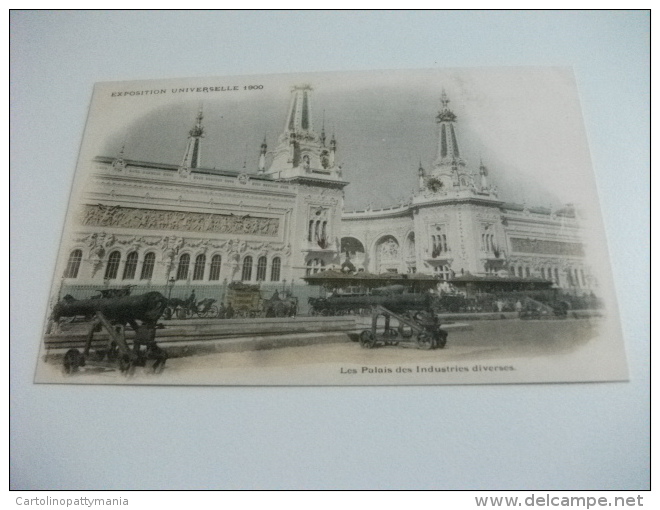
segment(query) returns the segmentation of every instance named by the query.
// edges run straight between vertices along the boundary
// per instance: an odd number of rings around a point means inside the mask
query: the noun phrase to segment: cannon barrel
[[[145,322],[154,324],[161,316],[167,304],[167,299],[161,294],[155,291],[135,296],[125,296],[112,298],[60,301],[55,305],[51,318],[57,322],[61,317],[86,316],[91,316],[100,311],[108,320],[122,323],[126,323],[137,319]]]
[[[330,309],[355,308],[364,308],[377,305],[380,305],[391,310],[401,312],[411,310],[425,310],[432,306],[433,295],[427,293],[423,294],[403,293],[404,294],[382,295],[340,296],[332,296],[312,305]]]

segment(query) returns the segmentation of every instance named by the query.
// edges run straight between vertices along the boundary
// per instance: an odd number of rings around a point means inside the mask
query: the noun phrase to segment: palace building
[[[389,272],[434,274],[447,281],[467,275],[488,277],[539,278],[552,281],[557,287],[575,290],[592,288],[593,280],[585,262],[580,228],[574,206],[559,210],[508,203],[499,199],[497,189],[490,181],[488,169],[483,163],[472,169],[461,156],[456,115],[450,110],[447,95],[443,92],[440,110],[436,117],[438,129],[437,155],[429,170],[419,167],[417,190],[407,203],[386,209],[345,212],[342,216],[342,252],[348,252],[352,263],[370,272],[379,273]]]
[[[449,99],[443,91],[437,122],[437,156],[427,169],[419,166],[417,190],[406,203],[380,210],[343,211],[343,188],[348,185],[337,162],[338,145],[334,134],[328,139],[323,126],[318,134],[313,125],[311,86],[294,86],[282,131],[272,152],[263,141],[256,171],[210,169],[203,164],[205,128],[202,109],[197,114],[179,165],[125,159],[124,150],[114,157],[98,156],[90,164],[89,178],[71,226],[64,239],[58,274],[62,276],[59,294],[104,285],[131,285],[174,290],[195,288],[199,297],[235,281],[259,283],[264,290],[302,283],[305,276],[329,269],[373,273],[419,273],[433,275],[448,282],[462,278],[541,279],[554,282],[555,287],[577,291],[591,290],[595,284],[586,263],[579,222],[573,207],[558,210],[508,203],[499,199],[486,164],[472,165],[462,157],[458,119],[449,107]]]

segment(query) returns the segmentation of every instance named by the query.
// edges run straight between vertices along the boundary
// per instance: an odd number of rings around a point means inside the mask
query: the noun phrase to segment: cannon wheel
[[[423,332],[417,336],[417,345],[419,349],[428,350],[432,349],[434,341],[432,336],[427,333]]]
[[[168,358],[168,354],[165,350],[154,344],[148,349],[147,353],[147,357],[155,360],[152,366],[153,373],[160,374],[163,370],[166,362]]]
[[[373,334],[371,330],[364,330],[360,335],[360,343],[361,347],[370,349],[375,346],[375,339]]]
[[[119,358],[118,362],[120,371],[126,375],[132,375],[135,370],[135,365],[133,361],[128,354],[124,354]]]
[[[70,374],[76,372],[80,366],[84,365],[82,354],[76,349],[69,349],[65,354],[63,362],[64,370],[66,374]]]
[[[402,338],[410,338],[412,337],[414,332],[412,328],[406,324],[400,323],[397,329],[399,334]]]

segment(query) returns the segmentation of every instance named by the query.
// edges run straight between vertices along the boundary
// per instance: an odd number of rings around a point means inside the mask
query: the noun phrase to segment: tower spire
[[[438,152],[436,160],[436,164],[441,164],[444,162],[450,162],[456,159],[460,159],[460,153],[454,126],[457,119],[456,115],[449,109],[448,105],[450,101],[443,87],[441,98],[442,107],[436,118],[436,122],[439,126],[440,131],[439,136]]]
[[[321,134],[315,132],[313,126],[311,93],[313,88],[307,84],[292,87],[291,96],[284,129],[278,140],[277,146],[272,152],[273,158],[267,173],[282,179],[286,179],[312,176],[316,179],[331,180],[340,180],[340,169],[335,164],[336,141],[333,134],[331,141],[327,142],[325,127],[325,111],[323,115]]]
[[[311,115],[311,96],[312,88],[309,84],[292,87],[292,97],[289,110],[286,129],[291,132],[313,131]]]
[[[266,136],[264,133],[264,138],[260,148],[260,153],[258,167],[259,172],[262,173],[265,171],[266,161],[267,147],[267,143]]]
[[[426,173],[425,170],[422,165],[422,160],[420,155],[419,161],[418,174],[419,185],[419,189],[421,190],[425,189],[426,185],[425,184],[425,177]]]
[[[435,118],[438,128],[438,140],[437,153],[430,176],[440,183],[438,189],[445,190],[451,189],[458,190],[470,188],[470,177],[465,168],[465,162],[461,157],[455,125],[457,117],[449,107],[450,99],[443,87],[440,99],[441,107]]]
[[[120,151],[118,155],[113,162],[113,167],[118,170],[122,171],[125,167],[124,155],[125,151],[125,142],[126,144],[125,140],[122,144]]]
[[[189,169],[198,168],[200,165],[200,158],[201,140],[204,136],[204,129],[202,125],[203,115],[203,110],[202,105],[199,106],[195,124],[189,132],[188,142],[181,167],[185,169]]]
[[[325,110],[323,110],[322,122],[321,137],[320,135],[321,144],[324,148],[325,146],[326,139],[325,128]]]

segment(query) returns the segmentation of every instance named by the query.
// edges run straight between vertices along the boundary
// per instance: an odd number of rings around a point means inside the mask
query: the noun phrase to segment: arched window
[[[190,254],[182,254],[179,260],[179,263],[177,271],[176,280],[187,280],[188,276],[189,269],[190,263]]]
[[[71,252],[69,257],[66,268],[64,272],[64,278],[76,278],[79,270],[82,258],[82,251],[78,249]]]
[[[140,279],[143,280],[147,280],[152,278],[155,264],[155,253],[151,252],[145,255],[144,260],[142,267]]]
[[[251,256],[246,256],[243,263],[242,272],[242,278],[240,278],[244,281],[249,281],[251,280],[252,272],[252,268],[253,260]]]
[[[265,281],[266,279],[267,267],[267,259],[264,255],[258,259],[257,265],[257,269],[256,280],[259,281]]]
[[[522,278],[523,276],[523,270],[522,266],[519,266],[518,269],[518,277]]]
[[[281,260],[279,257],[275,257],[272,262],[271,273],[271,281],[280,281]]]
[[[309,222],[308,235],[308,241],[311,242],[313,241],[313,232],[314,220],[310,220]]]
[[[554,271],[555,277],[555,281],[558,286],[560,282],[559,276],[559,273],[558,268],[555,268]]]
[[[204,276],[204,272],[206,260],[205,254],[201,254],[196,257],[193,274],[193,280],[202,280]]]
[[[530,271],[530,267],[526,267],[525,270],[525,275],[528,279],[529,278],[531,274]]]
[[[543,267],[541,267],[541,278],[545,280],[545,268]]]
[[[137,267],[138,259],[138,253],[134,251],[128,254],[124,268],[123,275],[123,280],[130,280],[134,279]]]
[[[109,256],[104,278],[107,279],[113,279],[117,278],[117,275],[120,263],[121,255],[119,251],[113,251]]]
[[[214,280],[216,281],[220,279],[221,260],[222,260],[220,255],[213,255],[211,262],[209,280]]]

